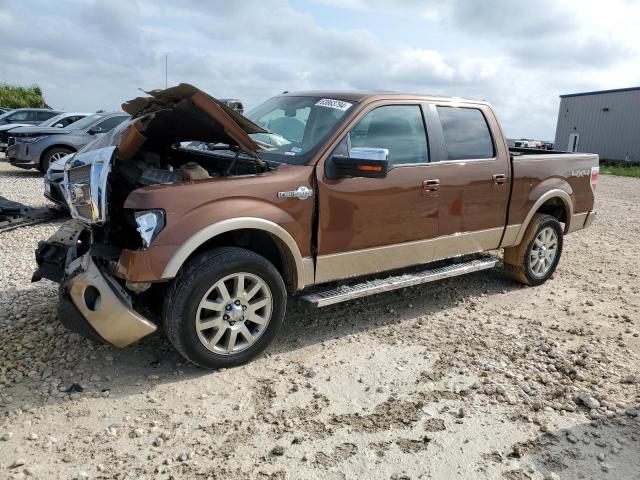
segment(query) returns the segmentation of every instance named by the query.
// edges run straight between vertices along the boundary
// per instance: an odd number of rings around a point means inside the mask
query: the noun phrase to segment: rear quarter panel
[[[598,154],[555,154],[525,155],[513,157],[513,183],[511,200],[509,208],[509,225],[522,224],[536,203],[543,195],[552,190],[558,189],[567,193],[571,199],[573,214],[583,213],[593,209],[594,203],[594,193],[591,188],[590,177],[592,167],[599,166]]]

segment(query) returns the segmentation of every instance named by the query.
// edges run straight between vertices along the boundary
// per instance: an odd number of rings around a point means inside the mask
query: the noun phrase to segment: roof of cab
[[[280,95],[293,96],[303,96],[329,98],[333,98],[348,101],[360,102],[364,100],[376,98],[421,99],[435,99],[456,102],[481,103],[489,103],[484,100],[471,99],[454,96],[448,96],[432,94],[416,93],[409,93],[392,91],[378,90],[310,90],[308,91],[285,91]]]

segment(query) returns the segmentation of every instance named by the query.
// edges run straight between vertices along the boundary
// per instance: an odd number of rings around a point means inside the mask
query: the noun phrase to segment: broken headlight
[[[154,210],[148,210],[135,212],[135,218],[137,226],[137,230],[140,234],[143,244],[145,248],[149,247],[151,243],[165,226],[165,215],[163,210],[156,209]]]

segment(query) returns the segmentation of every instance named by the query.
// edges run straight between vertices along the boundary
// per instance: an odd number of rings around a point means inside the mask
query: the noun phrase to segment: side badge
[[[284,191],[278,192],[278,198],[296,198],[304,200],[313,196],[313,190],[305,186],[299,186],[296,190],[292,191]]]

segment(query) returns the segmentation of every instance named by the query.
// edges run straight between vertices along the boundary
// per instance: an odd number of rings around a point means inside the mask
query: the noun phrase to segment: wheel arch
[[[573,216],[573,202],[570,195],[565,190],[559,189],[554,189],[546,192],[539,197],[529,211],[518,232],[514,245],[518,245],[522,240],[529,224],[536,213],[544,213],[555,217],[557,220],[565,223],[564,232],[565,234],[570,231],[571,223]]]
[[[249,217],[241,217],[221,221],[208,226],[200,230],[187,239],[175,253],[165,267],[162,275],[163,279],[170,279],[175,277],[182,266],[190,259],[202,252],[220,246],[240,246],[263,256],[273,263],[282,276],[289,292],[293,293],[313,283],[313,261],[309,258],[303,258],[293,237],[283,228],[275,223],[265,219]]]
[[[43,160],[48,152],[56,148],[63,148],[67,149],[71,151],[71,153],[76,152],[77,152],[77,148],[67,144],[61,143],[57,143],[47,147],[41,152],[38,164],[41,165]]]

